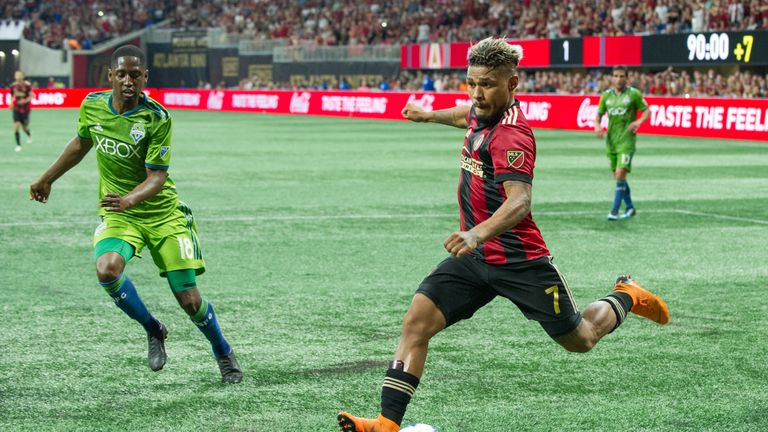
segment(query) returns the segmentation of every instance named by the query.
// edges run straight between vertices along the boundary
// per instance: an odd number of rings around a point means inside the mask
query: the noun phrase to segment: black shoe
[[[167,329],[163,324],[158,322],[159,326],[159,330],[157,334],[147,334],[148,342],[148,365],[151,370],[158,371],[162,369],[166,363],[167,357],[164,345],[168,333]]]
[[[227,384],[241,383],[243,376],[242,371],[233,350],[229,354],[221,358],[217,358],[217,362],[222,376],[222,383]]]

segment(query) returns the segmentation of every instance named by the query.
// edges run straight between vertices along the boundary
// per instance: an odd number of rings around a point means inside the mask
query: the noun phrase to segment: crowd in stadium
[[[256,40],[285,39],[290,44],[344,45],[349,44],[387,44],[420,42],[477,41],[489,35],[504,35],[514,39],[601,35],[639,34],[762,29],[768,27],[768,3],[764,0],[553,0],[508,2],[500,0],[222,0],[218,1],[186,0],[85,0],[79,3],[48,0],[0,0],[0,16],[4,19],[27,20],[26,38],[52,48],[88,49],[103,41],[169,19],[171,27],[184,28],[222,27],[245,38]],[[630,83],[648,94],[680,96],[767,97],[766,77],[744,71],[725,76],[712,70],[707,73],[668,70],[657,73],[630,72]],[[585,73],[546,71],[522,71],[519,92],[593,94],[610,86],[609,76],[602,70]],[[309,88],[406,90],[463,91],[467,85],[457,73],[441,73],[434,76],[404,72],[397,77],[376,83],[310,83]],[[286,84],[264,83],[244,79],[239,88],[291,87]]]
[[[510,38],[547,38],[576,36],[640,34],[763,29],[768,23],[768,3],[762,0],[526,0],[511,2],[500,0],[264,0],[260,1],[230,0],[211,1],[193,0],[136,0],[64,2],[49,0],[0,0],[0,18],[29,21],[24,37],[52,48],[60,48],[64,43],[73,48],[87,48],[111,38],[168,19],[172,26],[184,28],[223,27],[229,32],[253,39],[286,39],[290,44],[313,43],[325,45],[370,44],[389,44],[423,42],[475,41],[491,35],[505,35]]]
[[[227,0],[197,5],[178,5],[175,17],[176,25],[199,27],[224,27],[230,32],[256,39],[287,38],[292,44],[313,43],[325,45],[410,43],[419,42],[445,42],[479,40],[490,35],[505,35],[509,38],[547,38],[601,35],[649,34],[756,29],[764,28],[768,19],[768,4],[761,0],[529,0],[511,2],[496,0],[408,0],[368,1],[346,0],[250,1]]]
[[[165,20],[174,11],[173,0],[112,0],[108,1],[84,0],[80,2],[45,0],[0,0],[0,15],[1,19],[23,20],[28,23],[24,31],[24,38],[51,48],[89,49],[97,44]]]

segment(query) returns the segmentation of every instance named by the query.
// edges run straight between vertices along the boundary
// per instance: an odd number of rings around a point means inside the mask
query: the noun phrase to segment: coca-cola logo
[[[210,110],[221,110],[223,106],[225,93],[219,90],[220,91],[211,91],[208,96],[206,107]]]
[[[579,107],[577,115],[577,126],[580,128],[594,128],[594,121],[598,112],[599,105],[591,105],[591,98],[585,98]],[[601,120],[601,125],[606,129],[608,120],[606,115]]]
[[[421,95],[421,98],[417,98],[416,94],[411,94],[408,99],[406,103],[412,103],[417,105],[424,109],[425,111],[429,112],[433,111],[433,105],[435,101],[435,96],[432,94],[425,94]]]
[[[311,94],[308,92],[294,92],[292,95],[289,109],[291,113],[295,113],[308,114],[310,107],[310,102]]]

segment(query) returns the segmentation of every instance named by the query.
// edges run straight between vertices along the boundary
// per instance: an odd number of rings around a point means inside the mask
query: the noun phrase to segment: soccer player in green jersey
[[[100,224],[94,234],[94,251],[98,280],[120,309],[143,326],[148,336],[148,365],[154,371],[162,370],[167,358],[164,344],[168,332],[165,326],[148,311],[131,280],[124,273],[125,265],[146,246],[162,276],[166,278],[179,304],[210,342],[221,373],[223,383],[239,383],[242,379],[242,372],[230,345],[223,336],[212,305],[202,298],[197,288],[196,275],[204,273],[205,267],[198,240],[196,224],[190,209],[179,200],[174,183],[168,175],[171,152],[171,117],[164,107],[144,94],[142,90],[148,77],[145,53],[135,46],[125,45],[113,52],[108,76],[113,90],[89,94],[81,104],[77,135],[69,142],[60,156],[30,187],[30,199],[47,203],[53,183],[81,160],[95,146],[99,175]]]
[[[638,89],[627,85],[627,69],[623,66],[615,66],[612,73],[612,81],[613,87],[606,90],[601,97],[595,122],[595,132],[598,138],[602,138],[605,134],[601,125],[601,121],[604,114],[608,113],[608,127],[606,143],[608,156],[616,183],[613,206],[608,215],[608,220],[626,219],[635,215],[636,211],[632,202],[627,176],[631,170],[632,159],[635,152],[636,140],[636,133],[641,124],[648,118],[650,113],[641,93]],[[625,204],[625,212],[619,217],[619,210],[623,200]],[[637,119],[637,111],[642,111],[641,117]]]

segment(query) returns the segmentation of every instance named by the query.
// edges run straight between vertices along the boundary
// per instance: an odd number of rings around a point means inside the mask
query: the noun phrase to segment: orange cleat
[[[340,412],[337,418],[341,432],[398,432],[401,427],[391,420],[381,415],[376,419],[359,418],[351,415],[345,412]]]
[[[632,312],[663,325],[668,323],[670,318],[668,307],[664,301],[658,296],[650,292],[643,288],[628,275],[623,275],[618,278],[614,287],[614,291],[622,292],[628,295],[632,298],[633,304],[631,311]]]

